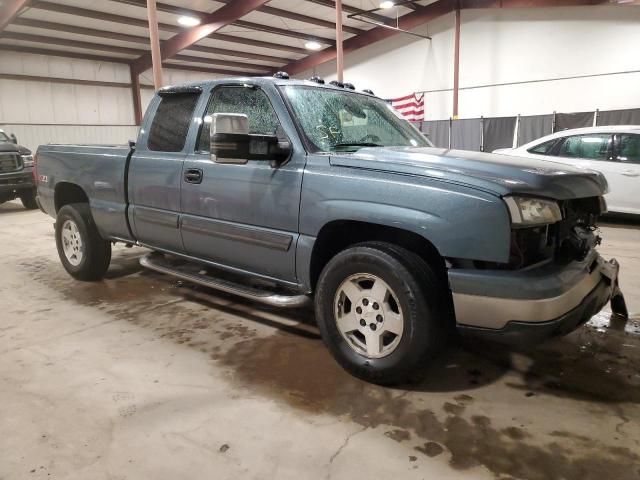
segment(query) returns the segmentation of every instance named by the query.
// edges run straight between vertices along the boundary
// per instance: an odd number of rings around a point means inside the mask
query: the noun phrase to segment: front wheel
[[[30,210],[37,209],[38,205],[36,199],[36,189],[21,192],[19,196],[22,204],[26,209]]]
[[[316,316],[323,340],[337,361],[350,373],[367,381],[383,384],[403,383],[418,369],[425,366],[425,360],[438,353],[445,343],[445,328],[447,319],[441,312],[443,290],[434,272],[420,257],[398,246],[379,242],[357,245],[341,252],[328,262],[319,278],[315,299]]]
[[[56,218],[55,235],[59,257],[66,271],[74,278],[85,281],[92,281],[101,279],[107,271],[111,257],[111,244],[100,236],[92,217],[89,205],[84,203],[64,205],[59,211]]]

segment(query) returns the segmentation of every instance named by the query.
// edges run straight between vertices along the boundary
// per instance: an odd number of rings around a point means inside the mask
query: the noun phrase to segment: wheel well
[[[334,221],[324,226],[319,233],[314,245],[311,261],[310,272],[311,287],[315,289],[316,283],[323,268],[333,256],[352,245],[368,241],[383,241],[400,246],[417,254],[434,269],[440,278],[446,278],[446,268],[444,259],[433,244],[425,238],[413,232],[397,228],[382,225],[356,221]]]
[[[54,198],[55,209],[56,213],[65,205],[73,203],[89,203],[88,197],[82,188],[75,184],[66,182],[62,182],[57,184],[55,189]]]

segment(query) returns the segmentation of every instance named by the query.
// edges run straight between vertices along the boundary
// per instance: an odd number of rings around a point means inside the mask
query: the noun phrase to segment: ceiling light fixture
[[[178,22],[179,24],[184,26],[191,27],[199,25],[201,23],[199,19],[194,17],[188,16],[183,16],[178,18]]]
[[[319,42],[311,40],[312,41],[307,41],[305,44],[305,48],[309,50],[313,50],[316,51],[321,49],[323,47],[322,46]]]
[[[379,6],[382,9],[389,9],[394,7],[395,5],[396,4],[392,1],[386,0],[388,1],[382,1]]]

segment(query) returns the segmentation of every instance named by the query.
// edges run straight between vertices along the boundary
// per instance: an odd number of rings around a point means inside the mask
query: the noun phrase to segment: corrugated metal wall
[[[0,78],[0,128],[15,134],[20,143],[33,150],[40,144],[54,143],[122,144],[137,137],[137,128],[134,124],[134,117],[131,91],[128,85],[130,81],[128,65],[1,51],[0,56],[0,74],[11,75],[25,75],[42,78],[38,80]],[[166,70],[164,76],[166,84],[170,84],[212,78],[212,74],[205,74],[173,70]],[[51,78],[123,84],[114,86],[77,84],[47,80]],[[152,88],[143,88],[141,93],[143,112],[154,94]],[[141,76],[141,83],[151,85],[151,73],[147,72]]]

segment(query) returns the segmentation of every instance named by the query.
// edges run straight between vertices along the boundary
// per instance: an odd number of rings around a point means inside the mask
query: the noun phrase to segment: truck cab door
[[[129,218],[136,239],[142,244],[159,249],[179,253],[185,253],[179,229],[179,222],[183,164],[186,154],[185,150],[188,131],[192,124],[194,111],[201,91],[182,89],[181,90],[161,92],[149,109],[152,120],[147,132],[142,132],[136,149],[131,158],[128,174]]]
[[[250,133],[270,135],[280,132],[291,140],[295,140],[295,129],[275,88],[271,96],[257,86],[242,84],[222,84],[213,89],[202,118],[202,128],[193,151],[185,160],[182,182],[182,237],[187,254],[216,264],[224,268],[278,280],[285,283],[296,284],[295,261],[300,196],[305,158],[304,149],[294,147],[289,161],[277,165],[267,160],[249,160],[243,164],[217,163],[213,161],[210,152],[210,135],[211,119],[214,113],[234,113],[248,115]]]

